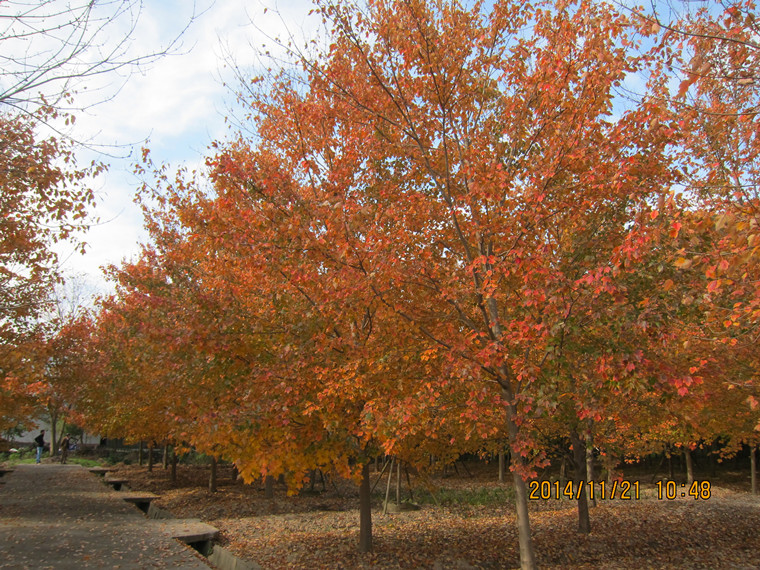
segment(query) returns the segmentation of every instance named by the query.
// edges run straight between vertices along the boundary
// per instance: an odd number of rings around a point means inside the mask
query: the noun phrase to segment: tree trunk
[[[505,451],[501,450],[498,455],[499,467],[499,483],[504,483],[505,479],[505,466],[506,462]]]
[[[370,467],[369,462],[364,464],[362,471],[362,478],[359,491],[360,505],[360,521],[359,544],[359,551],[363,553],[371,552],[373,547],[372,544],[372,525]]]
[[[567,479],[567,458],[565,450],[563,450],[560,467],[559,478],[560,486],[564,489]]]
[[[151,472],[153,471],[154,460],[154,456],[153,452],[154,448],[154,443],[155,442],[151,441],[148,446],[148,471]]]
[[[594,447],[593,442],[593,438],[590,433],[586,442],[585,452],[586,474],[586,479],[588,484],[588,488],[591,489],[594,484],[595,476],[593,451]],[[589,498],[589,506],[593,507],[597,507],[596,497],[593,492]]]
[[[169,445],[167,441],[163,446],[162,465],[165,471],[168,467],[168,463]]]
[[[172,445],[171,456],[171,462],[170,481],[175,485],[177,481],[177,471],[178,457],[176,452],[176,448]]]
[[[396,464],[397,469],[396,494],[396,506],[400,505],[401,499],[401,461],[397,461],[397,466]]]
[[[757,483],[757,446],[753,445],[750,445],[750,456],[751,478],[751,492],[754,496],[758,494]]]
[[[213,493],[217,492],[217,460],[216,456],[211,456],[210,470],[209,483],[209,491]]]
[[[265,498],[270,499],[274,499],[274,487],[275,479],[272,475],[267,475],[264,480],[265,494]]]
[[[144,444],[143,440],[140,440],[139,444],[138,453],[138,464],[139,466],[143,466],[144,462]]]
[[[578,532],[586,534],[590,533],[590,518],[586,490],[586,482],[587,478],[586,469],[586,446],[584,442],[576,431],[572,430],[570,435],[573,449],[573,458],[575,466],[574,481],[574,487],[573,492],[576,493],[577,500],[578,520]]]
[[[522,476],[523,457],[514,451],[510,454],[513,465],[512,475],[515,492],[515,509],[516,509],[521,570],[533,570],[537,568],[531,534],[528,506],[528,496],[526,483]],[[505,390],[504,395],[505,399],[508,403],[506,407],[506,419],[510,445],[513,450],[518,443],[519,428],[515,421],[518,413],[510,391]]]
[[[710,469],[711,473],[710,474],[712,479],[716,478],[717,470],[717,462],[719,448],[717,442],[713,441],[710,446],[711,450],[709,455]]]
[[[674,474],[674,468],[672,458],[672,454],[670,448],[668,448],[666,452],[667,456],[668,467],[669,475],[669,480],[673,480],[675,479]]]
[[[49,406],[48,412],[51,422],[51,436],[50,449],[49,456],[52,457],[57,455],[58,444],[57,429],[58,413],[54,412]]]
[[[693,460],[692,456],[691,451],[688,447],[684,447],[684,452],[685,464],[686,468],[687,484],[690,486],[694,481],[694,475]]]
[[[606,471],[606,479],[608,488],[611,488],[615,469],[619,463],[612,454],[613,453],[608,452],[604,457],[603,461],[604,467]]]

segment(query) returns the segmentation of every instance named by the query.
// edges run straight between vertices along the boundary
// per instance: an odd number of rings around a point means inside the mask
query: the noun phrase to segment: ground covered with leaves
[[[218,492],[210,493],[207,488],[208,468],[180,464],[176,483],[160,465],[149,473],[145,467],[119,465],[118,472],[130,481],[130,488],[160,493],[158,506],[178,517],[197,517],[221,529],[221,544],[241,558],[254,561],[266,569],[323,568],[431,569],[510,568],[519,566],[518,541],[509,485],[497,483],[493,465],[432,478],[433,494],[419,481],[411,480],[421,510],[382,515],[386,480],[378,481],[373,515],[374,553],[358,554],[358,492],[351,482],[329,481],[297,496],[287,496],[283,486],[276,486],[274,499],[266,499],[261,484],[245,485],[233,479],[230,469],[220,469]],[[531,524],[540,568],[621,569],[676,568],[737,569],[760,568],[760,499],[747,493],[747,473],[714,481],[709,500],[679,498],[673,501],[659,500],[649,477],[641,479],[641,500],[605,500],[592,509],[592,534],[578,534],[575,503],[568,500],[532,501]],[[406,488],[402,498],[409,498]]]

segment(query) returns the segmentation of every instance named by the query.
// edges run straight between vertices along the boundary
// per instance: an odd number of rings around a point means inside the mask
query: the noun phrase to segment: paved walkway
[[[40,464],[15,466],[15,471],[0,478],[0,568],[37,570],[46,569],[78,569],[82,568],[121,569],[175,568],[208,570],[209,566],[191,549],[163,532],[157,522],[148,520],[138,508],[125,502],[96,475],[77,465]]]

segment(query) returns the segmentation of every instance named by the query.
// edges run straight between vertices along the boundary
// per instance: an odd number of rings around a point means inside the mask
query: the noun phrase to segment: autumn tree
[[[3,116],[0,137],[0,209],[2,213],[0,224],[0,368],[3,376],[13,375],[17,365],[27,365],[31,352],[21,348],[22,344],[37,341],[39,324],[52,304],[52,293],[58,280],[57,258],[52,248],[56,242],[72,238],[77,230],[82,227],[94,196],[87,184],[87,178],[100,170],[95,164],[85,168],[77,168],[71,145],[52,138],[38,140],[34,124],[25,119]]]
[[[46,337],[39,352],[45,359],[39,374],[32,377],[26,387],[27,392],[34,396],[38,406],[50,422],[51,430],[51,454],[56,455],[60,434],[58,430],[59,424],[78,423],[79,415],[73,407],[79,398],[82,387],[91,381],[86,376],[90,371],[86,353],[90,332],[90,320],[85,314],[68,319],[57,326],[55,330]]]
[[[86,180],[102,171],[102,165],[78,166],[75,159],[76,144],[63,131],[75,120],[72,112],[94,102],[76,98],[75,91],[107,74],[124,79],[132,72],[175,50],[184,30],[180,30],[169,45],[154,51],[135,51],[133,41],[142,3],[134,0],[68,2],[51,0],[33,3],[10,0],[0,3],[0,52],[3,64],[0,76],[0,206],[0,376],[9,399],[22,402],[21,394],[12,395],[12,390],[23,389],[23,376],[29,377],[29,346],[20,348],[22,342],[27,342],[51,297],[54,285],[58,280],[57,260],[52,247],[58,241],[72,239],[76,231],[86,225],[86,214],[94,201]],[[12,410],[13,404],[2,402],[3,409]],[[25,375],[19,374],[19,365],[27,368]]]
[[[244,479],[285,474],[293,490],[301,486],[308,471],[318,468],[361,480],[360,549],[371,549],[371,525],[369,495],[369,462],[381,451],[426,464],[428,451],[444,456],[456,452],[450,436],[465,430],[448,425],[446,439],[438,428],[447,418],[460,416],[464,399],[457,383],[448,383],[446,360],[424,348],[392,312],[379,303],[372,291],[355,283],[364,279],[346,259],[343,241],[309,233],[309,227],[323,222],[295,191],[299,189],[246,147],[232,146],[211,159],[213,190],[198,189],[181,181],[159,180],[163,188],[146,199],[146,211],[154,249],[150,255],[153,275],[126,266],[123,275],[135,290],[150,296],[152,306],[173,314],[174,324],[166,330],[162,363],[177,362],[174,374],[183,374],[182,390],[188,440],[199,449],[234,461]],[[251,187],[251,165],[261,177],[261,187]],[[478,437],[461,436],[474,447]],[[467,421],[470,435],[478,422]],[[336,211],[327,204],[320,212]],[[196,384],[205,389],[189,393]]]
[[[668,50],[640,51],[640,37],[660,33],[650,20],[589,3],[461,5],[410,0],[402,3],[371,1],[366,8],[326,1],[317,6],[329,34],[323,51],[309,55],[295,52],[293,64],[266,78],[252,78],[244,95],[256,137],[223,143],[210,161],[212,189],[195,189],[174,181],[157,200],[148,217],[154,248],[124,274],[134,281],[119,312],[135,305],[153,316],[154,331],[130,317],[127,331],[140,347],[118,365],[130,371],[122,390],[140,385],[140,377],[158,378],[191,402],[186,413],[151,389],[191,441],[236,460],[247,477],[289,471],[296,481],[307,466],[331,464],[356,477],[376,449],[412,455],[436,439],[465,450],[469,438],[510,437],[522,566],[534,567],[524,480],[541,458],[534,454],[534,423],[556,413],[578,452],[594,437],[611,446],[615,426],[634,424],[622,405],[629,397],[654,410],[659,390],[673,397],[687,395],[696,377],[690,353],[666,354],[688,331],[668,330],[668,318],[690,310],[669,296],[686,264],[697,264],[692,253],[667,256],[665,241],[677,238],[686,219],[673,187],[697,173],[674,147],[687,148],[678,115],[666,107]],[[625,105],[616,95],[628,77],[645,73],[652,95]],[[372,547],[363,524],[361,548]]]
[[[684,345],[691,342],[694,368],[711,367],[719,371],[705,388],[714,397],[703,411],[708,413],[743,398],[744,402],[734,415],[718,412],[715,416],[725,420],[724,433],[740,433],[732,419],[752,414],[756,406],[757,366],[755,346],[758,338],[758,240],[758,160],[760,149],[756,123],[759,100],[760,56],[756,4],[748,2],[717,2],[689,12],[682,3],[676,3],[675,18],[669,19],[655,13],[647,16],[654,19],[663,40],[661,46],[673,68],[680,72],[680,84],[669,100],[669,111],[681,127],[682,144],[679,149],[679,159],[684,176],[681,198],[684,205],[679,225],[684,225],[670,262],[683,274],[691,276],[692,291],[682,297],[699,306],[703,317],[699,323],[691,322],[692,338],[682,338]]]
[[[665,157],[667,130],[657,128],[658,104],[652,99],[612,119],[616,87],[649,62],[626,51],[639,32],[627,18],[604,7],[578,3],[552,5],[497,2],[491,7],[410,1],[402,3],[371,2],[366,8],[326,2],[318,5],[329,32],[329,47],[315,55],[296,54],[296,62],[249,97],[259,152],[255,161],[238,162],[233,152],[220,167],[235,174],[252,191],[267,192],[278,184],[298,185],[291,200],[280,208],[309,208],[310,220],[301,230],[311,244],[329,243],[340,252],[335,262],[354,269],[336,276],[347,291],[359,287],[401,322],[436,355],[451,361],[448,374],[482,398],[472,400],[475,410],[490,405],[504,413],[512,451],[522,565],[535,565],[530,538],[524,478],[532,472],[525,459],[531,444],[528,420],[555,407],[550,379],[556,374],[552,355],[576,333],[563,327],[577,316],[590,320],[615,288],[617,276],[634,269],[649,238],[657,202],[669,177]],[[257,172],[257,162],[273,163],[268,156],[277,156],[276,171]]]
[[[77,401],[77,410],[83,414],[89,429],[110,437],[122,437],[132,441],[162,442],[168,439],[180,441],[183,422],[179,421],[181,408],[187,403],[183,382],[186,377],[178,373],[162,343],[170,318],[150,296],[125,281],[116,296],[101,300],[96,322],[87,347],[90,373]],[[159,279],[152,267],[143,262],[133,265],[136,274],[139,270],[144,277],[150,276],[154,281]]]

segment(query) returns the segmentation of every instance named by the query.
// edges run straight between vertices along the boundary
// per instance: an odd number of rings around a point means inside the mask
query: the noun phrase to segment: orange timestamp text
[[[630,481],[626,480],[608,482],[606,481],[577,483],[573,480],[563,484],[558,481],[541,481],[535,480],[529,482],[529,500],[574,499],[580,499],[584,491],[589,499],[608,500],[640,500],[642,496],[641,492],[642,484],[637,480]],[[707,480],[701,481],[695,481],[689,484],[666,480],[656,482],[657,500],[672,500],[690,497],[696,500],[708,500],[711,496],[711,482]]]

